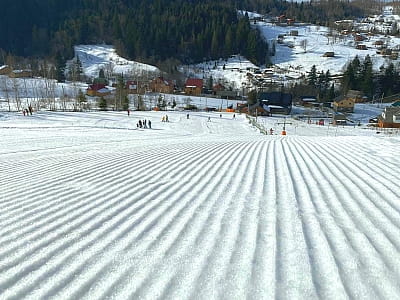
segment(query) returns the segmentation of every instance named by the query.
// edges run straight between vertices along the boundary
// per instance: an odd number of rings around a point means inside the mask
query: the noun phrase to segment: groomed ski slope
[[[130,117],[123,113],[60,113],[42,112],[29,117],[2,113],[0,121],[0,299],[398,299],[400,295],[400,173],[399,138],[376,135],[359,136],[356,127],[351,135],[326,136],[326,129],[313,126],[297,131],[298,135],[261,135],[250,126],[243,115],[222,114],[193,113],[186,120],[186,113],[168,112],[170,123],[161,123],[162,112],[133,112]],[[136,121],[147,118],[152,120],[153,129],[136,129]]]

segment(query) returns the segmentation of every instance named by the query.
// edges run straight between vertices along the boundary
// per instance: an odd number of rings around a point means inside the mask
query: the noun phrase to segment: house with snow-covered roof
[[[14,70],[9,73],[9,77],[12,78],[23,78],[32,77],[32,71],[28,69],[24,69],[26,70]]]
[[[257,112],[261,107],[263,112],[266,112],[266,114],[275,114],[273,113],[282,114],[290,114],[292,107],[292,95],[288,93],[278,92],[263,92],[258,95],[258,99],[257,108]]]
[[[5,75],[9,74],[12,70],[10,66],[6,65],[2,65],[4,66],[0,66],[0,75]]]
[[[88,96],[96,96],[100,97],[104,96],[109,95],[111,94],[111,90],[108,88],[107,88],[105,84],[90,84],[86,92]]]

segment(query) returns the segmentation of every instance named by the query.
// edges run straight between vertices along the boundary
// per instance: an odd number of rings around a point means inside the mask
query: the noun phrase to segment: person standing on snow
[[[148,126],[150,130],[151,128],[151,120],[148,120]]]

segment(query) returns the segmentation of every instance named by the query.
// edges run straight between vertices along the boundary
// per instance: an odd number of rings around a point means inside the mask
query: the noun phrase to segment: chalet
[[[357,44],[356,47],[357,50],[367,50],[367,46],[364,44]]]
[[[198,96],[202,93],[203,83],[203,79],[191,78],[190,78],[186,80],[186,82],[184,90],[185,94],[190,95]]]
[[[400,107],[400,100],[396,100],[398,101],[393,102],[391,106],[394,107]]]
[[[9,74],[12,70],[10,66],[6,65],[2,65],[4,66],[0,66],[0,75],[5,75]]]
[[[361,103],[365,101],[365,99],[362,92],[357,90],[349,90],[346,94],[346,98],[354,100],[355,103]]]
[[[290,36],[298,36],[298,30],[291,30],[290,32]]]
[[[89,96],[97,96],[101,97],[103,96],[110,95],[111,93],[110,89],[107,88],[106,85],[102,84],[91,84],[87,89],[86,94]]]
[[[355,103],[354,99],[341,96],[336,98],[335,98],[332,105],[334,111],[336,112],[349,113],[353,113],[354,111],[354,107]]]
[[[378,126],[382,128],[400,128],[400,107],[388,106],[389,107],[385,107],[384,111],[382,113],[378,118]]]
[[[291,112],[292,104],[292,95],[287,93],[277,92],[264,92],[259,94],[258,98],[258,102],[253,109],[257,108],[257,111],[262,111],[264,115],[275,114],[288,114]]]
[[[174,90],[175,85],[172,80],[169,80],[162,77],[158,77],[154,79],[153,79],[150,84],[150,88],[152,92],[164,93],[171,94],[175,91]]]
[[[384,45],[384,41],[382,40],[378,40],[374,42],[374,45],[377,46],[383,46]]]
[[[32,71],[28,69],[24,70],[14,70],[9,73],[9,77],[12,78],[25,78],[32,77]]]

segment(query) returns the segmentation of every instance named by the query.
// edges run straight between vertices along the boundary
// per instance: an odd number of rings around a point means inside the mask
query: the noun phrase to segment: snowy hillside
[[[352,36],[345,36],[338,39],[328,35],[329,31],[327,27],[313,26],[309,25],[299,26],[282,27],[267,23],[260,22],[258,26],[268,40],[276,39],[279,34],[285,34],[284,40],[284,44],[277,44],[276,56],[272,58],[273,63],[278,67],[282,69],[288,70],[291,76],[298,77],[309,71],[313,65],[316,65],[317,69],[325,71],[330,70],[330,74],[335,74],[342,73],[347,63],[357,55],[362,59],[368,54],[371,58],[375,67],[378,68],[383,64],[387,64],[390,60],[376,53],[377,48],[373,43],[383,38],[383,36],[370,37],[369,40],[362,43],[367,46],[367,50],[358,50]],[[384,38],[392,45],[400,45],[400,38]],[[335,57],[324,57],[325,52],[334,52]],[[289,32],[294,30],[298,32],[298,36],[291,36]]]
[[[102,69],[110,74],[124,74],[132,77],[145,74],[153,76],[154,73],[159,73],[160,71],[157,67],[125,59],[118,55],[114,47],[110,45],[79,45],[74,47],[75,51],[75,60],[78,56],[82,64],[83,70],[85,75],[91,78],[97,77],[99,73],[100,69]]]
[[[161,122],[162,112],[134,112],[128,117],[124,112],[82,113],[41,112],[28,117],[12,113],[0,114],[0,286],[0,299],[290,299],[396,299],[400,297],[400,223],[399,156],[394,155],[400,147],[400,136],[383,135],[357,128],[327,132],[327,126],[306,125],[288,126],[288,136],[259,134],[242,115],[211,113],[191,113],[188,120],[185,112],[168,112],[170,122]],[[142,119],[151,120],[153,129],[138,129],[135,124]],[[279,119],[265,118],[263,122],[279,131]]]

